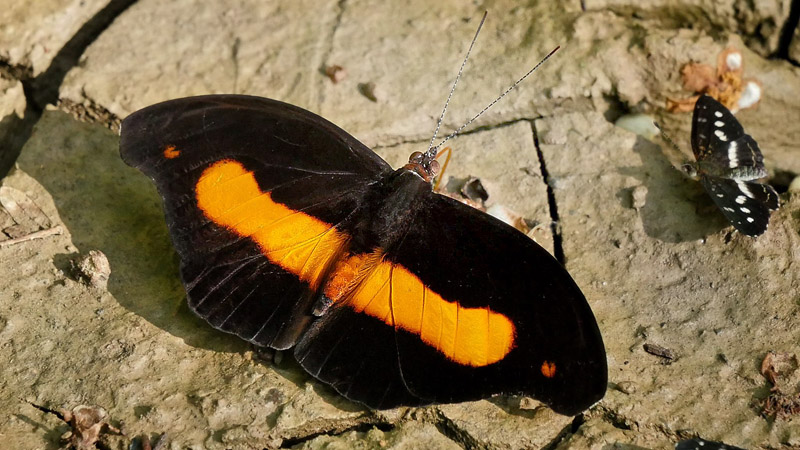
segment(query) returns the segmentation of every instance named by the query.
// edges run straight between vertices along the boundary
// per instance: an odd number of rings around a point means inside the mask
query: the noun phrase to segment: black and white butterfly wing
[[[743,450],[741,448],[719,442],[705,440],[700,438],[695,438],[681,441],[676,444],[675,450]]]
[[[718,176],[727,176],[744,179],[757,179],[766,175],[763,163],[763,157],[757,143],[752,137],[745,133],[743,127],[729,110],[710,96],[704,95],[699,98],[694,110],[691,141],[694,155],[700,166]]]
[[[777,192],[771,186],[754,182],[730,179],[706,175],[701,176],[701,182],[706,190],[725,216],[738,231],[746,235],[755,236],[763,234],[767,229],[771,210],[777,209],[779,205]]]

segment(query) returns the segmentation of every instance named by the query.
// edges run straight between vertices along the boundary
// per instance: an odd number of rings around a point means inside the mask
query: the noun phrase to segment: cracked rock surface
[[[0,190],[23,197],[63,232],[0,248],[0,424],[3,448],[56,449],[67,425],[25,402],[66,409],[82,404],[101,406],[126,436],[103,436],[108,448],[128,449],[132,437],[168,433],[168,449],[338,448],[547,448],[551,449],[670,448],[681,438],[698,436],[748,448],[800,447],[800,419],[764,417],[760,405],[772,387],[758,371],[767,351],[800,354],[800,197],[787,186],[800,172],[800,66],[798,60],[797,1],[577,1],[424,2],[241,0],[226,3],[178,0],[22,2],[0,1],[0,167],[16,165],[1,181]],[[288,355],[267,362],[239,339],[214,330],[188,310],[157,193],[151,181],[119,160],[117,126],[128,113],[161,100],[205,93],[241,93],[275,98],[318,112],[369,145],[397,168],[413,150],[424,151],[462,58],[484,9],[490,13],[438,135],[444,137],[471,117],[559,44],[562,50],[450,144],[455,149],[446,177],[478,177],[490,195],[486,206],[500,205],[522,216],[531,227],[528,235],[561,259],[589,301],[603,333],[609,364],[609,388],[604,400],[575,418],[558,415],[529,398],[501,397],[459,404],[372,411],[346,400],[305,373]],[[691,96],[681,90],[680,67],[687,62],[714,64],[718,53],[729,46],[742,49],[746,75],[763,83],[761,104],[736,115],[759,144],[782,203],[765,234],[755,240],[735,232],[699,185],[675,169],[690,156],[690,115],[666,113],[665,99]],[[107,287],[92,287],[74,278],[71,261],[94,250],[106,255],[110,269]],[[632,112],[656,119],[682,149],[613,126],[616,119]],[[670,361],[644,351],[644,344],[661,346],[675,355]],[[347,74],[334,84],[323,70],[339,65]],[[64,76],[39,77],[56,63]],[[11,226],[13,217],[0,209],[0,225]]]

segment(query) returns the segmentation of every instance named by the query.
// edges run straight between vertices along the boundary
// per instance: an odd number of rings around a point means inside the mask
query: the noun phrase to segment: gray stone
[[[211,93],[234,93],[258,95],[282,100],[311,109],[318,109],[318,85],[331,82],[322,73],[324,55],[329,51],[338,8],[335,2],[327,2],[321,6],[315,1],[265,2],[250,0],[223,3],[186,0],[171,2],[143,0],[130,7],[88,48],[82,58],[83,63],[68,74],[61,89],[61,100],[72,112],[112,123],[147,105],[172,98]]]
[[[15,76],[34,77],[45,71],[59,51],[80,28],[88,20],[109,3],[109,0],[44,0],[32,2],[13,0],[1,0],[0,5],[0,61],[8,65]]]
[[[12,80],[0,75],[0,177],[4,175],[12,166],[18,155],[18,150],[24,143],[26,137],[22,131],[26,109],[26,100],[22,84],[19,80]]]

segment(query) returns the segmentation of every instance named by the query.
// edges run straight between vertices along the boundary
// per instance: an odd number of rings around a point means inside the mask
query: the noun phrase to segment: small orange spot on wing
[[[555,363],[548,361],[544,361],[541,366],[541,373],[547,378],[552,378],[555,376],[556,372],[556,367]]]
[[[164,157],[168,159],[172,159],[176,158],[180,155],[180,151],[176,149],[177,148],[173,145],[169,145],[164,149],[163,153]]]

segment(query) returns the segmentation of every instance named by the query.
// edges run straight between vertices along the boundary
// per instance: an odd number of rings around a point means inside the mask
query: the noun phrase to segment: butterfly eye
[[[430,175],[430,177],[434,177],[439,173],[440,169],[440,163],[436,160],[434,160],[430,162],[430,163],[428,171]]]
[[[683,164],[680,169],[690,177],[694,178],[698,175],[696,167],[691,164]]]
[[[412,153],[409,158],[409,163],[413,163],[417,164],[421,162],[424,156],[422,152],[416,152]]]

